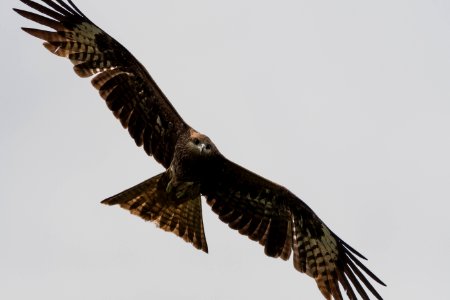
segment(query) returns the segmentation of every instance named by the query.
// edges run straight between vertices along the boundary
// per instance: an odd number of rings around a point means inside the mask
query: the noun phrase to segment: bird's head
[[[217,148],[207,136],[202,134],[195,131],[192,131],[187,143],[187,146],[190,152],[197,155],[206,156],[210,156],[216,153],[217,153]]]

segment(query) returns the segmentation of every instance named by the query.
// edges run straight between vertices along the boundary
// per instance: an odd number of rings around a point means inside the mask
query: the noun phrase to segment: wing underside
[[[293,262],[296,269],[314,278],[320,290],[326,299],[343,299],[340,289],[341,285],[350,299],[357,299],[359,295],[363,299],[370,299],[366,289],[378,299],[382,299],[367,277],[382,285],[385,284],[360,262],[359,258],[366,259],[362,255],[352,248],[333,233],[307,205],[286,189],[259,176],[229,161],[224,158],[211,180],[206,180],[202,192],[207,197],[207,202],[222,221],[228,224],[230,228],[234,229],[263,245],[266,255],[273,257],[279,257],[286,260],[293,254]]]
[[[127,49],[88,19],[71,1],[52,0],[43,0],[45,6],[30,0],[20,0],[25,4],[37,12],[31,12],[19,9],[13,9],[24,17],[55,31],[30,28],[22,28],[28,33],[45,41],[44,46],[52,53],[69,59],[74,65],[74,71],[81,77],[95,76],[92,80],[92,84],[99,92],[114,115],[129,132],[138,146],[142,146],[148,155],[152,155],[167,168],[172,160],[176,140],[181,133],[187,132],[188,126],[182,119],[145,69],[132,55]]]

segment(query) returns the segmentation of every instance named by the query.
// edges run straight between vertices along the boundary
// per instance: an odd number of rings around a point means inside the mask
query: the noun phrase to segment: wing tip
[[[341,239],[341,238],[334,234],[335,238],[343,245],[346,250],[354,254],[360,258],[366,260],[368,260],[365,256],[351,246],[347,243]]]
[[[30,5],[27,3],[33,2],[29,0],[18,0],[21,2],[27,5]]]
[[[43,40],[47,40],[46,36],[45,35],[46,32],[43,30],[27,27],[21,27],[22,30],[27,33],[35,37]]]

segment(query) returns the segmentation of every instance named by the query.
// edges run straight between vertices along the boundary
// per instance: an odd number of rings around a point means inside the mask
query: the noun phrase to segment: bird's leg
[[[174,178],[172,178],[167,185],[166,190],[167,193],[171,196],[175,196],[175,200],[174,197],[168,197],[170,198],[177,201],[178,202],[183,202],[184,198],[188,198],[194,195],[195,194],[199,194],[199,189],[195,187],[195,186],[194,182],[180,182],[178,181]]]
[[[191,181],[187,181],[179,180],[175,172],[175,168],[172,166],[170,166],[166,173],[168,176],[169,180],[165,189],[169,199],[173,200],[178,203],[182,203],[187,200],[197,197],[200,193],[198,183],[197,185]]]

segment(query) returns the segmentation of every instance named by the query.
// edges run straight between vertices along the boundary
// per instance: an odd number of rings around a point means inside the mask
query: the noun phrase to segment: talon
[[[167,184],[166,191],[167,193],[171,193],[171,192],[173,189],[173,185],[172,180]]]

